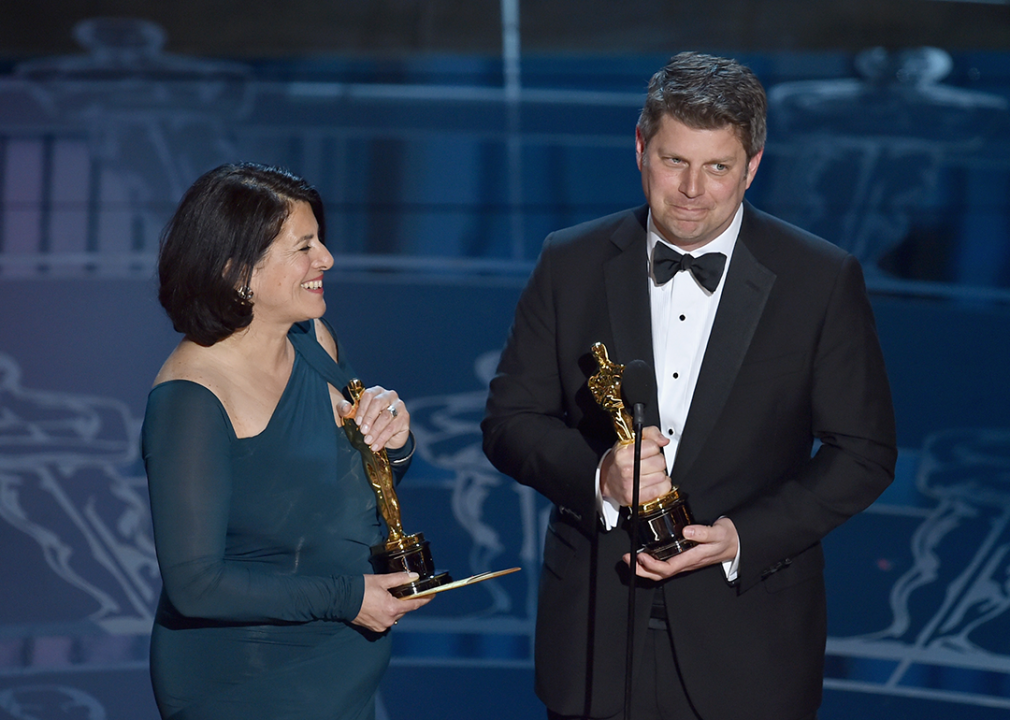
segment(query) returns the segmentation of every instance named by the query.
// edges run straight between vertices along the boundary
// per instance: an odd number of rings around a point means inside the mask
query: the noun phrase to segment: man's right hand
[[[644,503],[662,496],[671,491],[672,486],[666,470],[666,462],[661,449],[670,442],[656,426],[650,426],[643,429],[641,447],[640,492],[640,503]],[[600,469],[600,483],[603,497],[612,499],[622,506],[632,505],[633,482],[634,444],[622,445],[618,443],[604,459]]]

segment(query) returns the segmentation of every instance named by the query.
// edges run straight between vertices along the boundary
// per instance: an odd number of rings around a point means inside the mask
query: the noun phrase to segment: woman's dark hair
[[[160,282],[159,299],[177,330],[202,346],[210,346],[249,324],[252,319],[252,304],[239,290],[248,286],[252,271],[279,233],[295,202],[304,201],[311,206],[319,226],[318,235],[321,242],[325,242],[323,205],[318,191],[300,178],[282,169],[251,163],[223,165],[202,175],[186,192],[161,237],[158,269]]]

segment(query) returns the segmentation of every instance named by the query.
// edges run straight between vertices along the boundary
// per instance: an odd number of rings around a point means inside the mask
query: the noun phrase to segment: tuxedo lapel
[[[608,349],[612,360],[624,364],[636,359],[643,360],[653,366],[653,350],[648,278],[646,228],[648,208],[643,206],[627,217],[614,233],[610,240],[619,248],[619,253],[604,265],[604,279],[610,323],[613,333],[614,345]],[[654,396],[646,411],[646,425],[659,425],[658,397]]]
[[[702,364],[672,473],[672,480],[676,486],[690,471],[723,410],[776,278],[775,274],[759,263],[748,247],[747,240],[751,225],[745,208],[744,223],[733,253],[724,288]]]

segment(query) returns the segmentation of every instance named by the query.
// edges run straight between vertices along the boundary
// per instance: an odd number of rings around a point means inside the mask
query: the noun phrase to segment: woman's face
[[[287,324],[321,317],[325,311],[325,302],[323,298],[323,272],[333,266],[333,258],[318,236],[318,224],[310,205],[302,200],[293,204],[290,214],[261,260],[253,270],[250,282],[254,321]]]

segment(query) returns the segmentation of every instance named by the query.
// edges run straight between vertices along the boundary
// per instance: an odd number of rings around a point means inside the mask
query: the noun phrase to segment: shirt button
[[[686,316],[684,315],[680,315],[679,318],[682,321],[686,320]]]
[[[673,436],[674,432],[675,431],[671,428],[669,429],[668,430],[668,435]]]
[[[674,372],[672,376],[674,379],[678,379],[679,377],[679,373]]]

